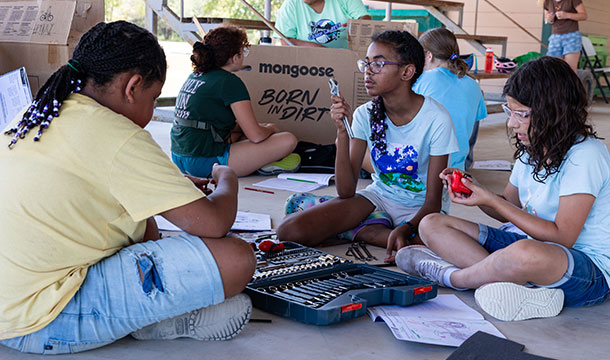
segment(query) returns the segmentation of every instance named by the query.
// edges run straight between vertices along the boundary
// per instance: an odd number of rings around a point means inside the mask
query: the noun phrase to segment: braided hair
[[[372,37],[372,42],[384,43],[392,47],[399,56],[401,62],[415,65],[415,72],[411,80],[411,86],[415,83],[423,71],[425,60],[423,47],[416,38],[406,31],[385,31]],[[382,153],[386,153],[387,144],[385,131],[388,127],[385,121],[385,105],[381,96],[377,96],[372,102],[372,106],[369,112],[370,113],[371,133],[370,139],[373,147]]]
[[[233,56],[242,52],[242,49],[250,46],[246,33],[243,29],[233,26],[223,26],[214,29],[207,33],[202,42],[198,41],[194,44],[192,54],[190,58],[192,63],[194,73],[205,73],[225,65]]]
[[[164,81],[167,67],[164,53],[153,34],[134,24],[122,20],[110,23],[100,22],[83,35],[75,49],[72,58],[52,75],[39,90],[36,97],[19,122],[4,134],[13,136],[8,146],[11,148],[30,131],[38,127],[37,134],[33,137],[33,141],[39,141],[45,129],[47,129],[54,118],[58,117],[61,105],[72,93],[78,93],[85,85],[102,86],[110,82],[118,73],[131,72],[139,74],[143,77],[145,87],[156,81]]]

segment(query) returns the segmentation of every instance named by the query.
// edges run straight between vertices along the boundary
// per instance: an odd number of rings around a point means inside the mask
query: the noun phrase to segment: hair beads
[[[371,132],[370,140],[372,141],[373,147],[382,153],[386,152],[387,145],[386,140],[386,135],[385,131],[388,127],[385,121],[385,109],[382,97],[376,97],[373,101],[372,106],[370,110]]]
[[[39,90],[32,104],[27,110],[16,126],[5,132],[6,135],[13,135],[8,145],[10,149],[21,139],[25,138],[31,129],[39,128],[32,140],[39,141],[43,133],[50,125],[53,119],[59,116],[59,110],[63,102],[73,93],[81,92],[87,82],[97,86],[103,86],[109,83],[117,74],[128,71],[136,73],[143,77],[147,86],[155,81],[164,81],[167,65],[164,53],[153,34],[134,24],[122,20],[110,23],[99,23],[82,36],[74,51],[72,59],[53,74]]]

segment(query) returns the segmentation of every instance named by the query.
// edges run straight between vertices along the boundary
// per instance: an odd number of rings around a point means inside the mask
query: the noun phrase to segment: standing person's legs
[[[246,176],[266,165],[283,158],[292,153],[297,144],[297,139],[292,133],[286,132],[279,132],[271,135],[266,139],[259,143],[254,143],[249,140],[245,140],[232,144],[228,160],[228,165],[235,171],[238,176]]]
[[[563,57],[564,59],[576,74],[578,74],[578,67],[580,56],[580,52],[572,52],[574,53],[569,53],[564,55]]]
[[[576,74],[582,46],[582,34],[578,31],[564,34],[552,34],[549,38],[549,48],[548,46],[547,56],[559,57],[565,60]]]
[[[582,46],[582,34],[578,31],[566,34],[563,34],[562,40],[563,54],[562,52],[563,58],[570,66],[575,73],[578,74],[578,65],[580,57]]]
[[[89,267],[85,281],[57,318],[44,328],[34,333],[20,337],[1,341],[5,345],[24,352],[51,354],[78,352],[96,348],[110,343],[148,325],[219,303],[241,292],[253,274],[255,261],[252,251],[246,243],[236,238],[212,239],[203,240],[187,233],[175,237],[135,244]],[[190,332],[197,331],[196,324],[184,324],[185,336],[195,337]],[[230,319],[232,314],[227,314],[226,320]]]

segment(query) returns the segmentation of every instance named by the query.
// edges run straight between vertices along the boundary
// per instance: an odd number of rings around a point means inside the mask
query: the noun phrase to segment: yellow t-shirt
[[[204,196],[189,180],[185,178],[147,132],[125,117],[114,112],[86,96],[73,94],[63,103],[59,117],[54,119],[39,141],[33,143],[31,133],[10,151],[7,146],[10,136],[0,136],[4,144],[0,148],[0,309],[0,340],[32,333],[46,326],[58,315],[80,287],[86,276],[88,267],[113,254],[143,237],[146,219],[156,214],[192,202]]]

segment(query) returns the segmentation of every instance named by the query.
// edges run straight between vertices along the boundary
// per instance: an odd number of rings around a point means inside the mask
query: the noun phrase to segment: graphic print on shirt
[[[190,115],[190,112],[186,110],[188,104],[192,95],[195,94],[198,88],[206,83],[205,80],[195,79],[201,76],[201,74],[195,74],[195,78],[189,79],[184,83],[180,91],[176,100],[175,108],[174,112],[174,116],[183,119],[189,119]]]
[[[311,21],[309,25],[310,27],[310,33],[308,36],[308,40],[317,42],[321,44],[326,44],[340,37],[340,31],[345,31],[345,24],[337,23],[329,19],[323,19],[315,22]]]
[[[421,192],[425,190],[425,185],[418,177],[417,171],[418,169],[418,153],[414,147],[410,145],[388,143],[386,154],[382,153],[376,148],[372,148],[372,157],[375,164],[379,170],[379,179],[385,184],[390,186],[395,185],[407,190],[414,192]]]

